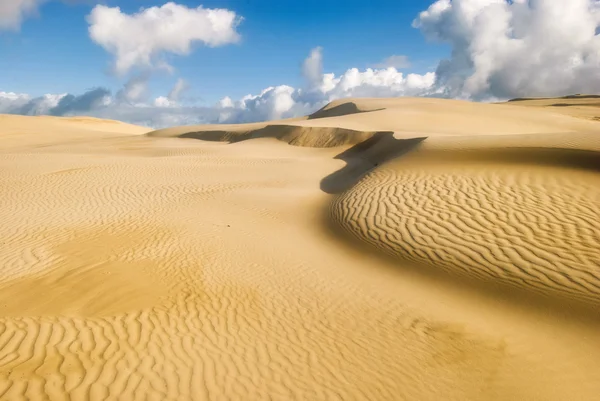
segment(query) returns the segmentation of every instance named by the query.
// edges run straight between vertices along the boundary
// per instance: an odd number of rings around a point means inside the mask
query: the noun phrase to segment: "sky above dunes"
[[[89,115],[156,127],[182,124],[243,122],[292,117],[310,113],[332,100],[344,97],[434,96],[486,101],[525,96],[552,96],[600,91],[600,0],[424,0],[404,1],[228,0],[167,2],[136,0],[0,0],[0,113],[67,115]]]

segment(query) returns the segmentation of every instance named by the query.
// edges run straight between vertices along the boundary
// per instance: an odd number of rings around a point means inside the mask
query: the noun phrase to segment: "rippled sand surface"
[[[353,99],[335,102],[306,118],[248,125],[177,127],[155,132],[114,121],[80,118],[0,116],[0,400],[596,400],[600,391],[600,124],[585,116],[534,104],[484,104],[432,99]]]

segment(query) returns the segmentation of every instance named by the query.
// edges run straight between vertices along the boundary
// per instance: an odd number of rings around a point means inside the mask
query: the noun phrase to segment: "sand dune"
[[[532,105],[486,104],[430,99],[350,99],[333,103],[305,118],[243,125],[177,127],[156,131],[97,119],[0,116],[0,400],[145,400],[596,400],[600,390],[600,126],[597,122]]]
[[[512,105],[539,108],[544,108],[553,112],[596,121],[600,120],[600,95],[582,95],[571,95],[559,98],[531,98],[513,99],[508,102]]]
[[[530,143],[517,136],[504,140],[489,136],[471,149],[464,142],[460,148],[454,149],[445,141],[425,140],[416,151],[403,159],[399,158],[371,172],[358,183],[333,202],[331,213],[335,222],[354,235],[401,258],[452,272],[485,279],[496,284],[505,282],[526,290],[585,300],[595,307],[600,304],[600,196],[600,134],[581,137],[578,149],[556,148],[558,140],[545,147],[546,135],[539,135]]]

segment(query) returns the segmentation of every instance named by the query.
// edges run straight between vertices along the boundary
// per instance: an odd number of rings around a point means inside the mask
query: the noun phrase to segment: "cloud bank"
[[[322,49],[315,47],[302,65],[307,84],[302,88],[296,88],[286,85],[268,87],[257,94],[250,94],[236,100],[226,97],[214,105],[204,106],[186,103],[182,96],[188,85],[184,80],[178,80],[168,95],[149,100],[147,93],[147,75],[140,75],[131,79],[114,95],[104,88],[95,88],[79,96],[67,94],[45,96],[33,98],[23,94],[0,92],[0,113],[36,115],[43,114],[62,116],[82,114],[103,118],[116,119],[136,124],[159,128],[171,125],[211,123],[239,123],[288,118],[309,114],[333,100],[346,97],[391,97],[420,95],[432,90],[435,80],[435,73],[428,73],[423,75],[411,74],[406,75],[392,67],[384,69],[367,69],[362,72],[353,67],[340,76],[322,73]]]
[[[600,38],[597,34],[600,23],[600,0],[438,0],[416,18],[412,25],[421,30],[430,39],[447,43],[451,46],[451,57],[441,62],[437,68],[437,86],[443,89],[445,96],[482,100],[497,98],[501,99],[528,96],[555,96],[583,92],[600,92]]]

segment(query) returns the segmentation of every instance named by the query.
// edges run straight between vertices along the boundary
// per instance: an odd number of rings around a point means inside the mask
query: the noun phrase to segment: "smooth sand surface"
[[[525,400],[599,400],[600,388],[600,124],[582,115],[566,115],[547,106],[475,103],[429,99],[353,99],[335,102],[306,118],[237,126],[190,126],[150,132],[145,128],[94,119],[0,116],[0,400]]]

